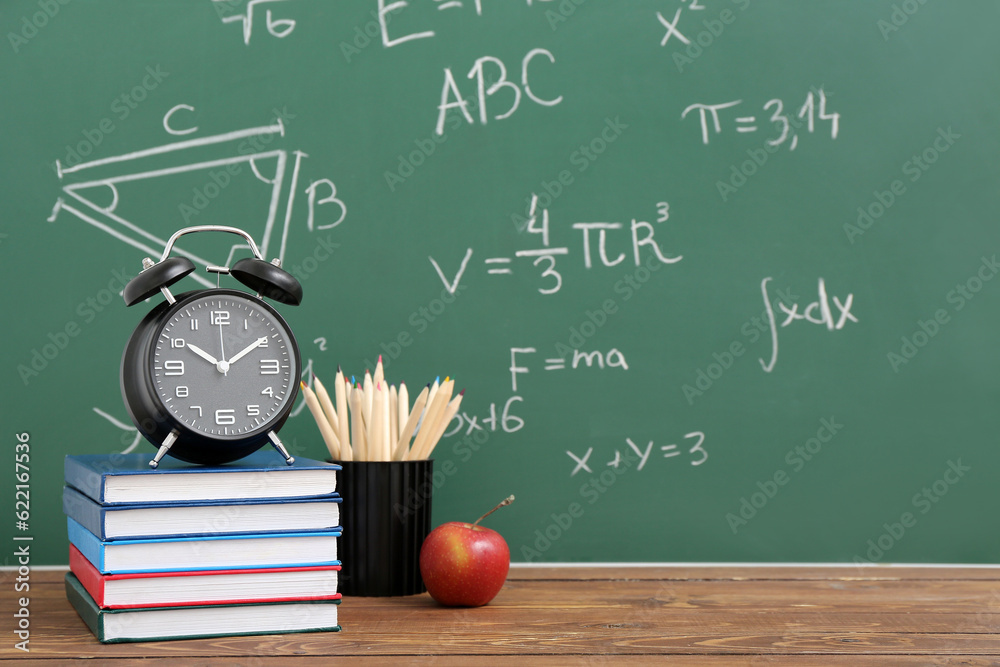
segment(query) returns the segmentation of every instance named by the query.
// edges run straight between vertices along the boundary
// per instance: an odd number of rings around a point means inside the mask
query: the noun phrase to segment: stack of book
[[[63,505],[67,518],[71,566],[65,582],[67,597],[101,643],[337,630],[338,579],[337,540],[341,532],[336,477],[338,466],[297,457],[293,466],[269,448],[235,463],[218,466],[197,466],[165,458],[156,472],[148,468],[148,454],[66,456]]]

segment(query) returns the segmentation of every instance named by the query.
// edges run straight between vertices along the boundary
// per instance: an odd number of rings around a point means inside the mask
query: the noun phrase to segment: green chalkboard
[[[338,365],[359,376],[383,354],[387,378],[416,390],[436,377],[454,376],[466,399],[436,453],[435,522],[473,519],[511,492],[518,502],[490,518],[519,561],[995,562],[1000,544],[995,488],[1000,426],[1000,262],[1000,40],[1000,5],[992,1],[766,2],[762,0],[664,0],[623,3],[571,0],[140,2],[5,2],[1,10],[0,265],[4,276],[2,437],[10,482],[19,432],[30,442],[30,523],[20,531],[9,482],[0,502],[6,535],[31,536],[33,565],[67,562],[60,503],[63,455],[153,449],[135,438],[117,386],[121,349],[146,307],[125,308],[118,291],[179,227],[209,223],[242,226],[302,281],[303,305],[279,308],[296,332],[308,370],[332,380]],[[202,234],[180,244],[201,269],[186,287],[215,283],[204,264],[226,262],[233,240]],[[322,459],[326,450],[301,403],[282,433],[295,454]]]

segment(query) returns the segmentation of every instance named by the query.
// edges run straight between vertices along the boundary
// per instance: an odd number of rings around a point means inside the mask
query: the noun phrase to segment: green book
[[[115,643],[246,635],[275,634],[321,631],[339,631],[337,612],[339,600],[320,600],[218,605],[198,605],[164,608],[101,609],[74,575],[68,572],[64,580],[67,598],[101,643]]]

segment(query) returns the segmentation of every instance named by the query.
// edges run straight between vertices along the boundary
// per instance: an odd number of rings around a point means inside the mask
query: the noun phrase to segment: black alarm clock
[[[296,341],[287,323],[265,299],[298,306],[302,297],[301,284],[275,261],[265,262],[252,237],[235,226],[205,225],[183,228],[171,236],[158,263],[145,257],[142,272],[126,285],[122,295],[128,307],[161,293],[165,299],[143,318],[127,342],[121,362],[120,379],[122,395],[128,411],[139,432],[159,449],[149,465],[155,469],[165,454],[192,463],[213,465],[239,460],[270,442],[291,466],[294,461],[277,436],[294,403],[300,384],[301,364]],[[232,267],[208,266],[207,271],[230,275],[254,293],[225,288],[201,289],[173,295],[169,287],[196,269],[189,258],[169,255],[177,239],[186,234],[205,231],[226,232],[243,236],[255,257],[237,260]]]

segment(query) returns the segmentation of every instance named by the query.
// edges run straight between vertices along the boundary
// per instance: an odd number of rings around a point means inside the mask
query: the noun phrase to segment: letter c
[[[177,130],[170,127],[169,122],[172,115],[178,110],[182,109],[190,111],[195,111],[194,107],[186,104],[178,104],[169,110],[163,117],[163,127],[169,134],[176,135],[184,135],[196,132],[199,128],[196,126],[181,130]]]
[[[555,63],[555,58],[547,49],[537,48],[528,52],[522,62],[522,84],[525,94],[536,103],[545,106],[553,106],[559,104],[563,99],[562,94],[556,98],[547,100],[539,98],[530,90],[528,82],[528,68],[531,61],[536,55],[544,55],[549,59],[551,63]]]

